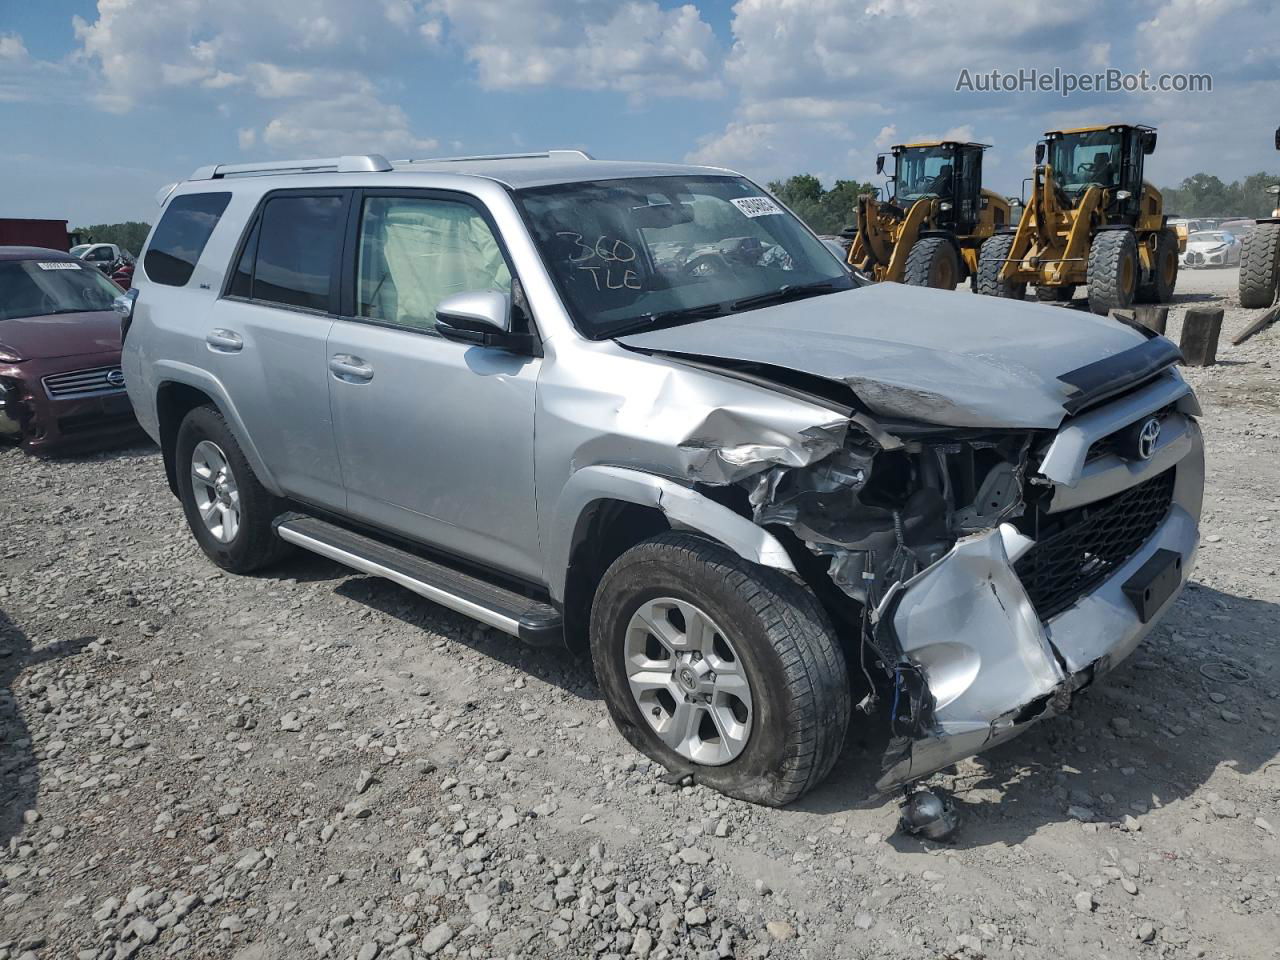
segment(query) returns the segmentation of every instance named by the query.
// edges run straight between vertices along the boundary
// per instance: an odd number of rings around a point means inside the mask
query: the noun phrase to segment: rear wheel
[[[207,556],[217,565],[234,573],[247,573],[276,562],[291,549],[275,535],[271,523],[284,509],[283,503],[263,487],[254,474],[233,434],[216,408],[206,406],[192,409],[180,424],[175,444],[175,464],[180,499],[191,531]]]
[[[984,241],[980,248],[976,292],[983,295],[1024,300],[1028,284],[1001,280],[999,274],[1010,256],[1015,235],[1011,234],[996,234]]]
[[[1133,304],[1136,293],[1139,270],[1136,238],[1132,230],[1101,230],[1094,238],[1090,248],[1087,279],[1090,310],[1104,316],[1114,309],[1126,309]]]
[[[1154,263],[1151,278],[1139,286],[1136,298],[1138,302],[1146,303],[1165,304],[1171,301],[1176,285],[1179,266],[1177,234],[1172,230],[1165,228],[1157,234],[1154,255]]]
[[[1243,239],[1239,272],[1239,298],[1241,306],[1247,308],[1265,308],[1272,304],[1277,294],[1277,286],[1280,281],[1280,223],[1258,223]]]
[[[961,272],[959,260],[954,244],[946,237],[927,237],[917,241],[909,253],[905,267],[904,280],[906,284],[954,290],[960,280]]]
[[[844,657],[827,617],[809,589],[781,572],[752,565],[718,544],[685,534],[666,533],[630,549],[609,568],[599,584],[592,609],[590,642],[595,670],[613,721],[631,745],[674,772],[692,774],[698,782],[738,799],[775,807],[792,801],[826,778],[840,751],[850,716],[850,693]]]
[[[1076,289],[1076,284],[1053,286],[1036,285],[1035,294],[1038,301],[1049,303],[1062,303],[1069,302],[1073,299]]]

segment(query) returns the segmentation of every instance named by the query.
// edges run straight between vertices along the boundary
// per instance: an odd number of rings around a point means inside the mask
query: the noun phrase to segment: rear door
[[[245,234],[223,293],[208,317],[206,336],[208,368],[222,381],[266,465],[286,494],[322,506],[341,510],[345,499],[330,417],[325,343],[337,309],[339,268],[350,190],[285,190],[266,194]]]
[[[370,190],[358,194],[352,208],[348,245],[346,310],[329,331],[330,396],[350,515],[424,543],[531,580],[541,580],[534,501],[533,448],[534,399],[540,358],[444,340],[434,329],[435,305],[450,294],[479,290],[512,291],[512,272],[495,229],[477,200],[447,192]]]

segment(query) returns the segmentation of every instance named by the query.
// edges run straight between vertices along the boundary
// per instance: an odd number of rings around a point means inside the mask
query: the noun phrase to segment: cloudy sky
[[[1156,124],[1161,138],[1148,177],[1164,185],[1203,170],[1229,179],[1280,166],[1271,139],[1280,115],[1280,3],[1275,0],[712,0],[686,4],[636,0],[0,0],[0,216],[50,216],[82,223],[151,218],[155,190],[209,162],[367,152],[403,157],[583,147],[599,157],[696,161],[731,166],[761,180],[808,170],[823,178],[872,178],[875,152],[903,139],[947,134],[996,144],[987,161],[988,186],[1016,193],[1041,130],[1116,120]],[[1079,72],[1211,73],[1212,93],[957,93],[960,73],[1056,69]]]

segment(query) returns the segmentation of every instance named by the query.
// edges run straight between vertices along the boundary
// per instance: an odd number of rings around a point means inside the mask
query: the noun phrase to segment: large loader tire
[[[1166,304],[1171,301],[1176,285],[1179,267],[1178,242],[1177,235],[1173,230],[1166,228],[1161,230],[1157,236],[1152,275],[1148,281],[1139,285],[1136,300],[1140,303]]]
[[[904,279],[905,284],[952,290],[957,286],[961,276],[960,262],[954,244],[946,237],[927,237],[916,241],[909,254],[905,266]]]
[[[1258,223],[1243,239],[1239,272],[1239,299],[1242,307],[1252,309],[1269,307],[1277,297],[1277,286],[1280,281],[1280,223]]]
[[[1090,248],[1087,276],[1089,306],[1093,313],[1106,316],[1113,309],[1127,309],[1133,304],[1140,270],[1136,238],[1131,230],[1102,230],[1094,238]]]
[[[1050,303],[1064,303],[1072,301],[1076,290],[1076,284],[1049,286],[1037,285],[1035,291],[1036,299],[1041,302]]]
[[[1026,295],[1026,283],[1001,281],[999,275],[1009,257],[1015,234],[1009,234],[996,234],[984,241],[980,248],[976,292],[984,295],[1022,300]]]

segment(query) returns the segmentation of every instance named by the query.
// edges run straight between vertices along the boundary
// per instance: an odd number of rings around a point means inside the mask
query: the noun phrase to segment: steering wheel
[[[707,277],[721,275],[732,271],[733,267],[722,253],[708,253],[695,256],[685,263],[682,272],[685,276],[696,277]]]

